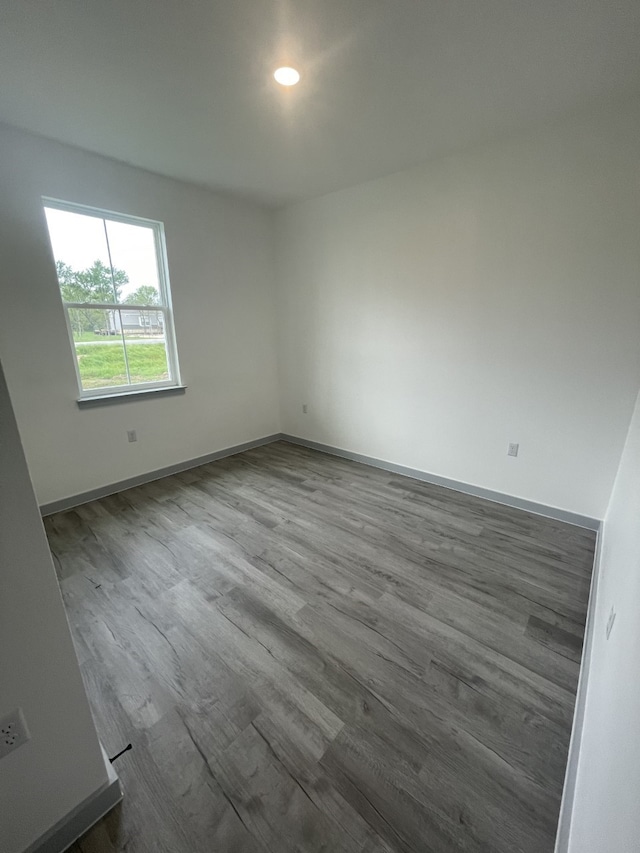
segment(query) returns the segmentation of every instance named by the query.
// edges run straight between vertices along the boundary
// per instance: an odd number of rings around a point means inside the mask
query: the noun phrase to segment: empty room
[[[0,853],[631,853],[640,853],[640,261],[640,5],[637,1],[303,0],[178,2],[174,0],[3,0],[0,20]]]

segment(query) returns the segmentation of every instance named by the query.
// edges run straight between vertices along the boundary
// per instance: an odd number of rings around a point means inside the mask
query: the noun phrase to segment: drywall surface
[[[287,433],[596,518],[604,516],[635,398],[640,354],[640,185],[640,103],[582,117],[526,136],[433,163],[285,209],[277,214],[276,242],[282,430]],[[520,443],[519,458],[507,457],[508,442]]]
[[[640,681],[638,677],[638,661],[640,657],[640,470],[640,399],[639,395],[605,520],[588,687],[573,807],[569,847],[570,853],[602,853],[606,851],[637,851],[640,844],[640,813],[638,809],[640,794]],[[613,607],[615,617],[608,641],[606,637],[607,623]]]
[[[31,483],[3,375],[0,369],[0,718],[20,707],[23,711],[31,736],[29,741],[3,758],[0,764],[0,849],[5,853],[19,853],[108,781],[107,773],[83,686],[48,546]]]
[[[0,125],[0,247],[1,265],[0,353],[39,503],[53,501],[279,431],[273,287],[273,214],[254,205],[161,177]],[[179,396],[149,398],[79,411],[73,363],[41,199],[43,195],[164,222],[180,365],[187,392]],[[125,431],[136,429],[138,441],[129,445]]]

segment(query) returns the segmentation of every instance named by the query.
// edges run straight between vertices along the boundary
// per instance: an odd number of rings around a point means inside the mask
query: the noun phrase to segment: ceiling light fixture
[[[280,67],[275,71],[274,76],[275,80],[280,84],[284,86],[292,86],[298,83],[300,79],[300,74],[296,69],[289,67]]]

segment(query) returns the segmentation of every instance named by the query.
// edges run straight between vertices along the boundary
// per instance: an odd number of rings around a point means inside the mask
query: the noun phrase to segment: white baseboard
[[[78,839],[83,835],[122,800],[123,795],[118,776],[103,750],[103,754],[108,775],[108,782],[91,795],[51,828],[48,832],[27,848],[23,853],[63,853]]]
[[[291,435],[281,434],[280,439],[302,446],[409,477],[502,504],[595,531],[600,530],[601,520],[595,518],[493,490],[383,460]]]
[[[100,487],[53,501],[40,505],[40,511],[42,516],[50,515],[56,512],[64,511],[91,501],[95,500],[156,480],[233,455],[279,440],[282,436],[278,433],[230,447],[154,470]]]
[[[576,787],[579,758],[583,731],[592,653],[601,565],[604,530],[604,525],[598,533],[591,582],[583,647],[570,742],[554,853],[566,853],[569,849],[571,826]]]
[[[598,519],[517,497],[387,461],[287,434],[278,433],[168,466],[71,496],[43,504],[39,507],[43,516],[66,510],[85,503],[223,458],[280,440],[296,444],[423,481],[544,516],[592,530],[598,531],[602,522]]]

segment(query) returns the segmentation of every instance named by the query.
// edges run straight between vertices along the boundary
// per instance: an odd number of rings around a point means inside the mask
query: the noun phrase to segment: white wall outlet
[[[616,616],[616,612],[613,606],[612,607],[607,621],[606,628],[606,639],[608,640],[610,636],[615,620]]]
[[[137,440],[137,434],[136,430],[131,430],[127,431],[127,436],[129,443],[136,442]]]
[[[306,404],[303,404],[302,409],[303,414],[307,414],[308,412],[308,404],[304,403]]]
[[[519,456],[518,455],[519,449],[519,444],[517,443],[509,443],[508,448],[508,456],[515,457]]]
[[[25,743],[31,738],[26,724],[22,710],[18,708],[0,720],[0,760],[17,748]]]

